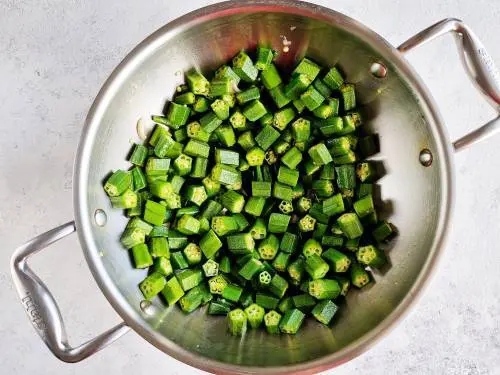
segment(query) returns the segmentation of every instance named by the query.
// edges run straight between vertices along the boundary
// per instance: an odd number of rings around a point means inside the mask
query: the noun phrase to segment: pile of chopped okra
[[[377,137],[363,132],[361,115],[356,109],[355,86],[346,82],[337,67],[325,69],[310,59],[304,57],[287,78],[273,62],[276,53],[268,48],[258,47],[255,61],[243,51],[215,71],[210,81],[196,69],[186,72],[187,85],[179,86],[164,116],[151,116],[156,125],[149,139],[143,144],[135,144],[130,154],[131,170],[116,170],[107,180],[104,187],[114,208],[124,209],[130,219],[121,237],[122,246],[131,250],[136,269],[149,268],[149,275],[138,285],[145,298],[150,299],[160,294],[169,305],[176,304],[187,314],[208,303],[208,315],[227,315],[230,334],[243,335],[248,325],[255,329],[263,324],[268,332],[296,334],[308,313],[327,326],[337,311],[340,299],[347,294],[351,285],[361,289],[370,282],[369,268],[379,268],[387,262],[379,245],[394,236],[395,228],[391,223],[378,220],[372,195],[377,175],[375,165],[365,159],[378,151]]]

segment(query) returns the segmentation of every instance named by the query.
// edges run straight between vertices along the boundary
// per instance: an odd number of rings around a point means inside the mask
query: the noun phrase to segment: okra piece
[[[328,265],[320,256],[316,255],[312,255],[307,257],[305,261],[305,269],[311,277],[313,279],[320,279],[325,276],[329,269]]]
[[[184,207],[177,210],[176,215],[179,217],[183,215],[190,215],[194,216],[198,214],[200,210],[199,207],[195,206],[186,206],[188,207]]]
[[[326,235],[328,236],[323,236],[321,240],[322,245],[326,247],[330,246],[335,247],[340,247],[342,246],[344,242],[344,238],[342,236],[336,235]]]
[[[146,159],[147,159],[148,153],[148,148],[141,144],[134,144],[132,151],[128,160],[133,164],[139,166],[143,167]]]
[[[334,192],[334,186],[332,182],[328,180],[314,180],[311,186],[313,190],[317,197],[324,199],[330,197],[331,197]]]
[[[228,248],[232,253],[238,255],[247,254],[251,254],[255,247],[255,242],[250,233],[245,233],[241,234],[231,235],[227,237],[227,242]]]
[[[236,136],[233,129],[230,125],[224,124],[220,126],[213,132],[217,135],[218,140],[225,146],[227,147],[231,147],[235,145],[236,143]]]
[[[174,270],[178,270],[185,269],[189,267],[189,265],[182,252],[178,251],[179,252],[174,252],[172,253],[170,258],[172,266]]]
[[[374,191],[374,184],[368,183],[361,183],[358,187],[357,192],[357,196],[359,199],[364,197],[365,196],[369,195],[373,195]]]
[[[308,214],[304,216],[304,217],[300,219],[298,225],[299,231],[304,232],[311,232],[314,230],[316,223],[316,219],[311,216]]]
[[[343,122],[342,118],[335,116],[331,116],[321,121],[319,129],[324,136],[327,137],[334,135],[340,134],[342,132],[343,126]]]
[[[279,182],[275,182],[273,186],[273,189],[272,194],[274,198],[290,201],[293,199],[293,191],[291,187],[280,183]]]
[[[224,288],[222,292],[222,297],[233,302],[237,302],[240,298],[243,291],[243,290],[240,286],[233,284],[227,284]],[[223,277],[221,276],[216,276],[219,277]]]
[[[210,82],[209,95],[211,98],[220,97],[227,94],[232,94],[233,92],[233,84],[231,79],[227,78],[215,78]],[[191,103],[184,103],[187,104],[193,104]]]
[[[173,161],[173,166],[178,175],[183,176],[187,175],[191,172],[192,166],[192,158],[186,155],[182,154],[181,154]]]
[[[216,164],[213,168],[210,175],[211,179],[222,184],[227,185],[233,185],[241,182],[241,174],[235,167],[227,165],[221,164]]]
[[[235,151],[216,148],[215,153],[215,162],[217,163],[229,165],[238,166],[239,164],[239,153]]]
[[[304,197],[300,197],[297,202],[296,207],[298,212],[303,214],[308,212],[310,209],[312,205],[312,203],[311,199]]]
[[[138,201],[137,194],[128,188],[124,193],[119,196],[109,197],[111,203],[113,208],[127,209],[136,207]]]
[[[207,143],[198,141],[194,139],[190,139],[184,148],[184,153],[187,155],[194,157],[199,157],[208,158],[209,156],[210,151],[210,147]]]
[[[356,174],[360,181],[363,182],[373,182],[376,178],[376,171],[375,166],[373,163],[369,162],[361,162],[363,163],[359,163],[356,167]]]
[[[147,268],[153,264],[153,260],[152,257],[149,252],[148,246],[145,244],[139,244],[132,247],[132,253],[134,261],[135,267],[135,268],[142,269]]]
[[[279,324],[282,317],[283,316],[274,310],[271,310],[264,315],[264,322],[266,329],[266,331],[270,334],[279,334],[280,330],[279,329]]]
[[[268,288],[270,292],[279,298],[282,298],[285,294],[289,286],[287,281],[283,277],[276,273],[273,277],[272,276],[271,282]]]
[[[181,297],[183,297],[185,293],[176,277],[172,276],[166,283],[164,288],[161,290],[163,296],[167,302],[170,306],[174,304],[178,301],[179,301]]]
[[[329,324],[336,313],[338,309],[337,305],[331,301],[327,300],[318,303],[313,309],[311,313],[319,322],[325,325]]]
[[[261,72],[261,79],[262,83],[266,89],[270,90],[274,88],[282,83],[282,80],[276,67],[273,63],[270,63],[267,67],[266,69]]]
[[[210,107],[210,103],[207,98],[206,98],[202,96],[197,96],[194,104],[193,105],[193,110],[198,113],[203,113],[207,111]]]
[[[199,232],[200,224],[199,220],[190,215],[184,215],[179,218],[176,226],[176,230],[183,234],[190,235],[196,234]]]
[[[273,261],[272,265],[277,271],[282,272],[286,272],[291,256],[291,254],[282,251],[278,252],[278,253]]]
[[[132,177],[130,173],[122,170],[117,170],[109,177],[104,185],[104,189],[106,193],[107,193],[109,197],[116,197],[122,195],[131,185],[132,181]]]
[[[362,198],[355,202],[354,202],[353,206],[355,211],[359,218],[362,218],[374,212],[375,210],[373,200],[371,195],[367,195]]]
[[[138,193],[138,191],[144,189],[147,185],[146,177],[143,172],[139,167],[133,167],[130,172],[132,177],[132,184],[134,192]],[[137,202],[138,206],[140,204],[139,200],[141,199],[138,194],[137,198]]]
[[[190,92],[185,92],[183,93],[175,96],[174,101],[176,104],[185,105],[190,105],[194,104],[196,97],[194,93]]]
[[[150,239],[150,249],[149,249],[151,256],[155,258],[160,257],[164,257],[169,258],[170,256],[169,246],[168,243],[167,238],[163,237],[154,237]]]
[[[171,264],[170,260],[165,257],[159,257],[154,260],[154,270],[165,276],[170,276],[173,272],[173,268]]]
[[[245,200],[244,196],[240,194],[233,190],[230,190],[226,192],[221,196],[221,202],[223,206],[233,213],[240,213],[243,209],[245,205]]]
[[[342,273],[346,272],[349,268],[351,261],[346,255],[339,251],[331,248],[322,254],[322,256],[330,265],[332,270],[337,273]]]
[[[258,292],[256,295],[255,302],[260,306],[267,310],[272,310],[277,308],[279,301],[279,299],[266,293]]]
[[[255,67],[259,70],[266,70],[272,62],[274,58],[275,54],[275,53],[271,48],[263,47],[258,47],[257,50],[257,61],[255,65]]]
[[[282,109],[274,114],[273,122],[273,126],[277,129],[281,131],[285,130],[285,129],[290,122],[295,118],[295,112],[293,108],[291,107],[287,107],[283,109]]]
[[[215,216],[216,216],[221,212],[223,208],[221,204],[213,200],[210,200],[206,205],[201,215],[201,217],[206,218],[210,220]]]
[[[348,239],[345,243],[344,247],[348,250],[352,252],[358,252],[356,251],[360,248],[359,247],[360,237],[353,239]]]
[[[169,123],[174,129],[178,129],[181,126],[185,125],[190,115],[190,109],[188,106],[175,103],[176,102],[170,102],[166,113],[166,117]]]
[[[169,233],[169,228],[164,225],[160,226],[154,226],[149,235],[151,237],[163,237],[167,238]]]
[[[283,313],[284,313],[289,310],[294,308],[293,301],[292,297],[284,297],[280,302],[278,306],[279,311]]]
[[[251,196],[248,200],[245,205],[244,210],[247,214],[257,217],[261,216],[263,210],[266,202],[266,198],[255,196]]]
[[[287,311],[284,315],[279,324],[280,332],[288,334],[296,334],[300,328],[302,324],[305,317],[305,314],[299,310],[295,308]]]
[[[208,197],[212,197],[216,195],[220,192],[221,188],[221,184],[218,182],[213,180],[209,177],[208,176],[204,178],[203,177],[202,183],[205,189],[207,196]]]
[[[260,91],[257,87],[253,86],[249,88],[240,92],[236,95],[236,98],[239,104],[242,105],[244,104],[260,98]]]
[[[151,118],[156,124],[148,142],[151,146],[155,147],[157,143],[161,137],[170,136],[171,136],[171,134],[168,126],[168,120],[163,116],[158,116],[153,115]]]
[[[170,250],[177,249],[183,249],[188,243],[187,236],[176,231],[172,229],[169,230],[168,239],[168,243]]]
[[[299,257],[287,267],[287,271],[290,278],[294,284],[295,285],[299,285],[304,275],[305,267],[305,263],[304,259]]]
[[[232,127],[236,130],[241,131],[247,129],[246,118],[240,111],[236,111],[230,116],[229,121]]]
[[[166,213],[166,207],[160,204],[150,200],[147,200],[145,204],[144,220],[149,223],[158,226],[162,224]]]
[[[332,216],[345,212],[345,208],[342,196],[341,194],[336,194],[324,200],[322,204],[323,208],[323,212],[325,215]]]
[[[340,276],[335,277],[335,279],[338,283],[340,287],[340,295],[342,296],[346,296],[350,288],[351,282],[349,278]]]
[[[192,170],[190,174],[190,177],[198,179],[202,179],[202,178],[206,177],[207,173],[208,163],[208,159],[206,158],[200,157],[196,157],[194,161],[194,166],[193,164]]]
[[[219,264],[212,259],[208,259],[202,266],[202,267],[205,277],[210,277],[217,276],[219,271]]]
[[[252,257],[250,257],[250,259],[239,269],[238,274],[246,280],[250,280],[257,274],[261,271],[263,267],[262,262]]]
[[[330,117],[335,115],[335,111],[333,107],[331,105],[323,103],[324,104],[319,105],[313,112],[314,116],[315,116],[321,119],[325,119],[330,118]]]
[[[337,184],[340,189],[354,189],[356,185],[356,178],[355,169],[352,164],[345,165],[339,166],[335,168],[337,176]]]
[[[209,93],[209,88],[210,84],[208,80],[204,77],[202,73],[201,73],[194,68],[186,73],[186,78],[189,88],[194,94],[199,95],[207,96]]]
[[[208,133],[212,133],[214,131],[221,125],[223,120],[219,118],[217,114],[213,111],[210,111],[201,117],[199,121],[204,131]],[[197,156],[199,155],[195,155],[193,156]],[[204,155],[200,155],[198,156],[202,156]],[[206,157],[208,156],[203,156]]]
[[[147,276],[139,285],[139,287],[142,293],[147,300],[151,299],[161,292],[166,285],[166,281],[163,275],[157,272],[153,272],[153,273]]]
[[[233,310],[228,313],[228,325],[230,334],[236,336],[242,336],[246,333],[247,327],[247,316],[244,311],[238,308]]]
[[[316,78],[313,82],[312,84],[315,89],[319,92],[320,92],[323,97],[327,98],[331,96],[332,92],[332,90],[324,83],[322,79],[318,78]]]
[[[320,165],[324,165],[329,163],[332,161],[332,157],[329,152],[325,144],[324,143],[320,143],[311,147],[308,152],[311,158],[315,164]]]
[[[232,67],[234,71],[243,81],[247,82],[251,82],[255,81],[258,75],[258,71],[254,65],[251,59],[245,52],[242,51],[232,59]]]
[[[344,107],[344,111],[348,111],[355,108],[356,104],[356,102],[355,89],[353,84],[343,84],[340,89],[342,96]]]
[[[262,197],[266,198],[271,196],[272,187],[272,183],[271,182],[261,181],[252,181],[251,188],[252,186],[252,196],[255,197]]]
[[[379,268],[387,263],[387,259],[384,253],[373,245],[368,245],[366,246],[361,246],[357,252],[357,259],[359,263],[372,267]]]
[[[344,84],[344,80],[342,76],[336,67],[332,67],[326,74],[322,79],[325,84],[330,88],[333,90],[338,90]]]
[[[295,234],[289,232],[285,232],[281,240],[280,246],[280,250],[284,252],[289,254],[294,253],[297,247],[299,240],[298,236]]]
[[[291,216],[282,214],[276,213],[272,213],[269,217],[268,226],[268,231],[271,233],[283,233],[287,231],[288,225],[290,221],[290,217]]]
[[[187,261],[189,265],[195,265],[201,262],[202,256],[200,247],[196,244],[194,243],[190,243],[184,248],[183,252],[184,256]]]
[[[240,232],[245,230],[249,225],[249,223],[245,216],[241,213],[237,213],[231,216],[236,220]]]
[[[247,152],[245,157],[247,161],[250,166],[259,166],[263,164],[265,157],[265,151],[258,147],[253,147]]]
[[[288,214],[286,215],[293,213],[293,209],[294,210],[292,202],[287,200],[282,200],[279,204],[278,209],[284,214]]]
[[[239,136],[237,140],[238,144],[246,151],[248,151],[255,147],[256,145],[255,141],[251,132],[252,131],[246,131]]]
[[[368,273],[364,268],[363,266],[358,263],[354,262],[351,266],[350,271],[351,283],[358,288],[362,288],[367,285],[370,281],[370,277]]]
[[[343,232],[349,239],[353,239],[359,237],[363,234],[363,227],[357,215],[353,213],[346,213],[341,216],[337,219],[337,223]]]
[[[313,307],[315,306],[316,302],[316,300],[310,295],[306,293],[302,294],[296,295],[292,297],[293,304],[295,308],[305,313],[306,313],[310,312]]]
[[[267,233],[267,229],[264,220],[259,217],[259,218],[256,219],[254,223],[250,229],[250,233],[252,237],[256,240],[260,240],[266,237]]]
[[[228,283],[225,278],[221,275],[217,275],[209,279],[208,283],[209,285],[209,289],[212,294],[222,295],[222,294]]]
[[[210,315],[226,315],[231,311],[232,305],[232,304],[227,301],[223,299],[219,299],[219,300],[210,302],[207,312]]]
[[[197,269],[186,269],[176,274],[177,279],[182,288],[185,292],[195,287],[201,283],[203,279],[203,274],[201,270]]]
[[[278,108],[281,108],[285,106],[291,102],[291,99],[286,96],[284,92],[284,86],[281,84],[268,91],[270,92],[269,93],[270,98],[271,97]]]
[[[322,96],[320,92],[316,90],[313,86],[309,86],[306,91],[301,94],[300,97],[301,100],[308,109],[308,110],[313,111],[319,107],[323,102],[325,100],[324,96]]]
[[[306,90],[311,83],[310,78],[305,74],[299,74],[295,75],[285,87],[285,95],[291,99],[294,100],[298,99],[302,93]]]
[[[392,238],[392,236],[396,234],[396,232],[395,228],[391,223],[384,221],[376,227],[372,232],[372,235],[375,240],[380,243],[388,240]]]
[[[260,132],[256,135],[255,140],[258,145],[265,151],[270,148],[273,144],[273,143],[277,141],[280,136],[280,133],[275,129],[271,126],[264,126]],[[250,161],[249,164],[251,164]]]
[[[258,280],[258,284],[261,289],[264,289],[268,287],[270,283],[272,278],[271,274],[267,271],[260,271],[257,280]]]
[[[205,257],[209,259],[213,258],[218,251],[222,247],[222,243],[217,235],[213,230],[209,230],[200,240],[199,245]]]
[[[321,256],[323,250],[321,245],[320,242],[314,239],[307,239],[303,246],[303,250],[302,251],[304,256],[307,258],[313,255]]]
[[[257,249],[261,259],[266,260],[273,260],[276,255],[278,251],[279,247],[279,239],[273,234],[269,234],[269,236],[263,240],[262,240]]]
[[[219,264],[219,268],[220,272],[225,273],[230,273],[231,269],[231,262],[228,256],[223,256]]]
[[[226,78],[231,80],[234,84],[236,86],[238,85],[240,81],[240,77],[234,72],[232,68],[227,65],[224,65],[220,67],[215,71],[215,78],[222,79]]]
[[[189,290],[187,294],[180,298],[179,304],[183,312],[187,313],[191,313],[199,307],[200,307],[203,302],[205,296],[204,285],[197,285],[197,286]]]
[[[301,162],[303,157],[301,152],[299,151],[297,147],[293,147],[285,153],[281,159],[281,162],[291,169],[295,169],[300,162]]]

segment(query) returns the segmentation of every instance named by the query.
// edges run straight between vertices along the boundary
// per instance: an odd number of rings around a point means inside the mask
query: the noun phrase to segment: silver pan
[[[18,248],[12,259],[12,273],[22,304],[37,332],[55,355],[65,362],[77,362],[93,354],[132,329],[162,351],[190,365],[215,373],[311,373],[336,366],[361,354],[395,325],[415,302],[436,267],[449,228],[454,196],[454,178],[453,153],[482,140],[496,132],[500,124],[499,116],[456,142],[450,142],[437,107],[421,80],[404,58],[405,53],[425,42],[446,33],[453,33],[466,71],[487,100],[498,112],[500,104],[500,78],[486,50],[468,27],[458,19],[446,19],[421,32],[396,48],[374,32],[354,20],[327,8],[296,1],[254,1],[221,3],[192,12],[166,25],[138,45],[121,63],[102,87],[86,119],[74,166],[74,221],[43,234]],[[324,328],[312,321],[296,336],[271,336],[259,331],[251,331],[243,340],[226,334],[225,320],[207,316],[202,310],[185,317],[178,309],[166,308],[158,299],[145,309],[137,284],[145,275],[145,271],[133,270],[127,254],[119,245],[119,236],[127,221],[119,210],[112,210],[102,187],[102,179],[110,170],[124,167],[130,139],[137,139],[136,122],[142,116],[161,112],[164,103],[182,78],[178,73],[194,66],[210,70],[231,57],[241,48],[252,48],[259,42],[267,42],[281,51],[284,37],[291,42],[289,52],[281,54],[278,64],[287,67],[306,54],[325,65],[339,64],[357,88],[363,114],[370,130],[379,134],[382,152],[378,158],[384,163],[386,174],[380,181],[385,214],[389,214],[401,233],[388,253],[393,266],[383,275],[375,273],[375,283],[365,291],[350,293],[333,329]],[[123,319],[123,323],[82,345],[73,347],[68,342],[61,314],[49,290],[28,266],[29,256],[76,231],[88,264],[100,288],[113,307]]]

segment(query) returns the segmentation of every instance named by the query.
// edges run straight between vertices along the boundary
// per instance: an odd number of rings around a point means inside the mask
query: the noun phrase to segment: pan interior
[[[80,237],[92,270],[104,292],[126,321],[162,350],[186,361],[192,352],[191,363],[206,368],[202,361],[213,360],[241,366],[283,366],[319,359],[333,354],[332,359],[344,349],[358,345],[377,329],[418,286],[415,281],[428,272],[439,247],[449,204],[449,182],[447,152],[442,143],[443,137],[422,93],[416,89],[404,63],[390,56],[395,51],[361,26],[338,14],[298,9],[283,9],[278,6],[262,6],[258,8],[229,8],[188,22],[178,21],[173,30],[169,27],[156,33],[126,60],[103,89],[89,117],[76,166],[79,179],[76,194],[78,226],[81,230]],[[146,276],[146,271],[134,269],[127,252],[120,246],[119,237],[127,221],[121,210],[112,210],[102,187],[102,179],[112,170],[129,167],[126,158],[133,141],[139,141],[136,129],[137,119],[160,113],[166,101],[170,99],[176,86],[183,81],[182,72],[195,65],[206,71],[216,68],[243,48],[254,48],[257,42],[267,43],[282,53],[276,63],[286,71],[302,56],[307,55],[325,66],[339,65],[349,81],[356,84],[359,101],[367,129],[380,135],[381,153],[376,157],[385,169],[385,175],[379,182],[383,204],[382,216],[389,217],[401,232],[388,251],[392,266],[380,273],[374,273],[375,282],[360,292],[354,291],[349,294],[331,328],[327,328],[312,320],[308,320],[300,333],[294,336],[265,334],[262,330],[250,331],[243,340],[226,334],[225,319],[206,315],[205,309],[186,316],[176,308],[166,308],[159,299],[153,300],[152,314],[146,314],[139,308],[142,297],[137,285]],[[424,168],[418,160],[421,149],[429,149],[433,154],[433,165]],[[370,66],[376,62],[386,65],[388,75],[384,78],[373,77]],[[96,209],[104,209],[109,218],[105,226],[99,226],[93,221]],[[291,42],[288,53],[283,53],[283,38]]]

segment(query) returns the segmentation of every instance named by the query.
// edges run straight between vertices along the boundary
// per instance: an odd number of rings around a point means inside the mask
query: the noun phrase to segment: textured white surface
[[[106,77],[132,47],[157,28],[188,11],[213,2],[207,0],[187,1],[172,0],[114,1],[86,0],[0,0],[0,236],[2,243],[0,261],[0,374],[144,374],[161,372],[167,374],[196,374],[200,372],[164,355],[134,333],[130,333],[108,348],[80,364],[70,365],[57,361],[43,345],[30,325],[15,295],[8,268],[10,256],[14,248],[23,241],[72,219],[72,161],[83,121],[92,101]],[[337,374],[500,374],[500,267],[498,219],[500,215],[500,138],[495,138],[456,156],[457,201],[452,230],[444,258],[433,282],[416,308],[391,334],[366,354],[331,372]],[[372,0],[316,1],[359,20],[396,44],[439,19],[450,16],[462,18],[477,32],[496,62],[500,64],[500,2],[496,0],[444,0],[440,1]],[[56,296],[67,324],[71,342],[83,342],[120,320],[97,288],[81,254],[75,235],[41,254],[33,261],[33,266]],[[451,137],[456,138],[493,116],[493,112],[481,99],[463,73],[452,38],[444,37],[410,54],[409,59],[431,90],[448,125]]]

